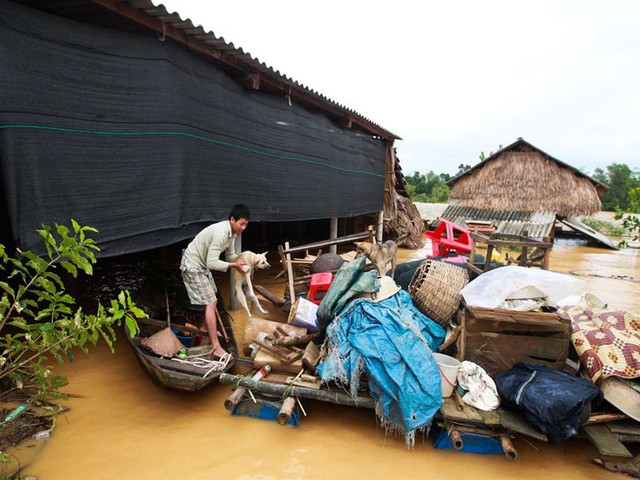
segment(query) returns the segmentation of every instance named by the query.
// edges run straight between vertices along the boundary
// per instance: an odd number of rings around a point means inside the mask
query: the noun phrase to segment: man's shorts
[[[191,264],[187,261],[183,255],[180,268],[182,276],[191,304],[196,305],[206,305],[211,303],[217,299],[216,295],[217,289],[211,273],[208,269],[202,269]]]

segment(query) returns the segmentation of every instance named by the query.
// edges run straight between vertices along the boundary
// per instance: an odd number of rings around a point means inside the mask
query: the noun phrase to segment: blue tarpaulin
[[[442,404],[440,373],[432,354],[443,342],[445,335],[443,327],[424,315],[415,307],[409,294],[403,290],[380,302],[362,299],[354,300],[344,308],[327,329],[329,353],[317,369],[323,381],[337,381],[350,387],[351,393],[355,398],[363,371],[368,374],[370,395],[376,401],[376,411],[385,427],[403,432],[408,442],[413,443],[415,429],[427,427]]]

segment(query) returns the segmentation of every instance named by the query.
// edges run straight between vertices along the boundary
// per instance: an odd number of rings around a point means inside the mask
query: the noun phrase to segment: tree
[[[629,234],[632,241],[640,241],[640,215],[640,187],[635,187],[629,192],[630,206],[624,211],[617,207],[617,212],[614,218],[617,220],[623,220],[623,227]],[[620,248],[628,245],[628,241],[624,240],[619,243]]]
[[[454,175],[457,176],[458,176],[462,174],[471,169],[471,166],[467,164],[460,164],[458,167],[458,172]]]
[[[441,175],[437,175],[431,171],[424,175],[416,172],[411,176],[405,178],[407,185],[406,190],[410,197],[414,202],[435,203],[443,203],[448,202],[449,190],[443,180]]]
[[[609,189],[602,195],[602,209],[606,211],[616,211],[618,208],[625,212],[631,205],[631,194],[632,190],[640,186],[640,175],[636,172],[634,172],[625,164],[614,163],[606,167],[606,172],[600,168],[594,170],[593,178],[604,184],[608,185]]]
[[[4,246],[0,243],[0,289],[3,293],[0,299],[0,398],[10,393],[22,392],[25,404],[30,405],[65,396],[58,390],[68,382],[65,377],[54,374],[49,359],[54,359],[60,364],[73,360],[75,348],[87,352],[89,343],[95,345],[100,339],[104,340],[112,351],[116,335],[113,327],[125,324],[130,335],[134,336],[138,331],[137,318],[147,317],[146,313],[133,303],[128,291],[122,291],[106,308],[98,304],[96,313],[86,314],[81,308],[73,309],[76,300],[65,291],[64,284],[56,270],[59,266],[74,277],[81,271],[91,276],[96,259],[93,253],[100,248],[86,235],[90,232],[98,232],[93,227],[81,226],[72,219],[72,230],[65,226],[56,224],[54,231],[48,225],[37,231],[42,237],[46,248],[46,256],[42,257],[30,251],[18,252],[15,258],[8,255]],[[6,462],[7,458],[0,455],[0,462]]]
[[[481,151],[479,155],[479,158],[481,162],[482,162],[493,155],[494,155],[495,152],[491,151],[487,154],[485,156],[485,152],[483,151]],[[500,144],[497,149],[498,152],[504,148],[502,144]]]

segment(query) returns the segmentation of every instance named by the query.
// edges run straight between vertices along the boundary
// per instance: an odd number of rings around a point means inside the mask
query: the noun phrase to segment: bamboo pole
[[[503,433],[500,437],[501,444],[504,452],[508,459],[512,460],[516,460],[518,456],[517,452],[513,445],[509,436]]]
[[[358,397],[354,398],[347,394],[338,392],[331,392],[324,389],[318,390],[301,387],[279,384],[269,383],[261,381],[255,381],[242,376],[222,373],[219,378],[220,383],[227,384],[231,384],[250,389],[275,396],[282,397],[285,393],[293,397],[305,398],[327,402],[342,405],[374,409],[375,405],[373,399],[369,397]]]
[[[277,416],[277,423],[282,426],[286,425],[289,421],[293,413],[294,408],[296,403],[295,401],[295,397],[289,396],[284,400],[279,412]]]
[[[452,427],[449,430],[449,436],[451,440],[453,447],[457,450],[461,450],[464,446],[462,438],[458,430]]]
[[[228,344],[229,341],[229,337],[223,322],[220,314],[216,306],[216,317],[219,324],[220,329],[222,333],[223,337]]]
[[[224,406],[226,410],[231,411],[236,404],[242,399],[246,391],[246,388],[238,388],[233,391],[231,395],[224,400]]]

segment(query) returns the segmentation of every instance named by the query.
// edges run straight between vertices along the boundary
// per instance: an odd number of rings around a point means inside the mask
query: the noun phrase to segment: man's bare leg
[[[227,353],[222,347],[219,340],[218,336],[216,316],[217,301],[213,301],[213,302],[207,305],[205,309],[205,315],[204,322],[211,341],[211,345],[213,346],[213,354],[218,357],[220,357]]]

